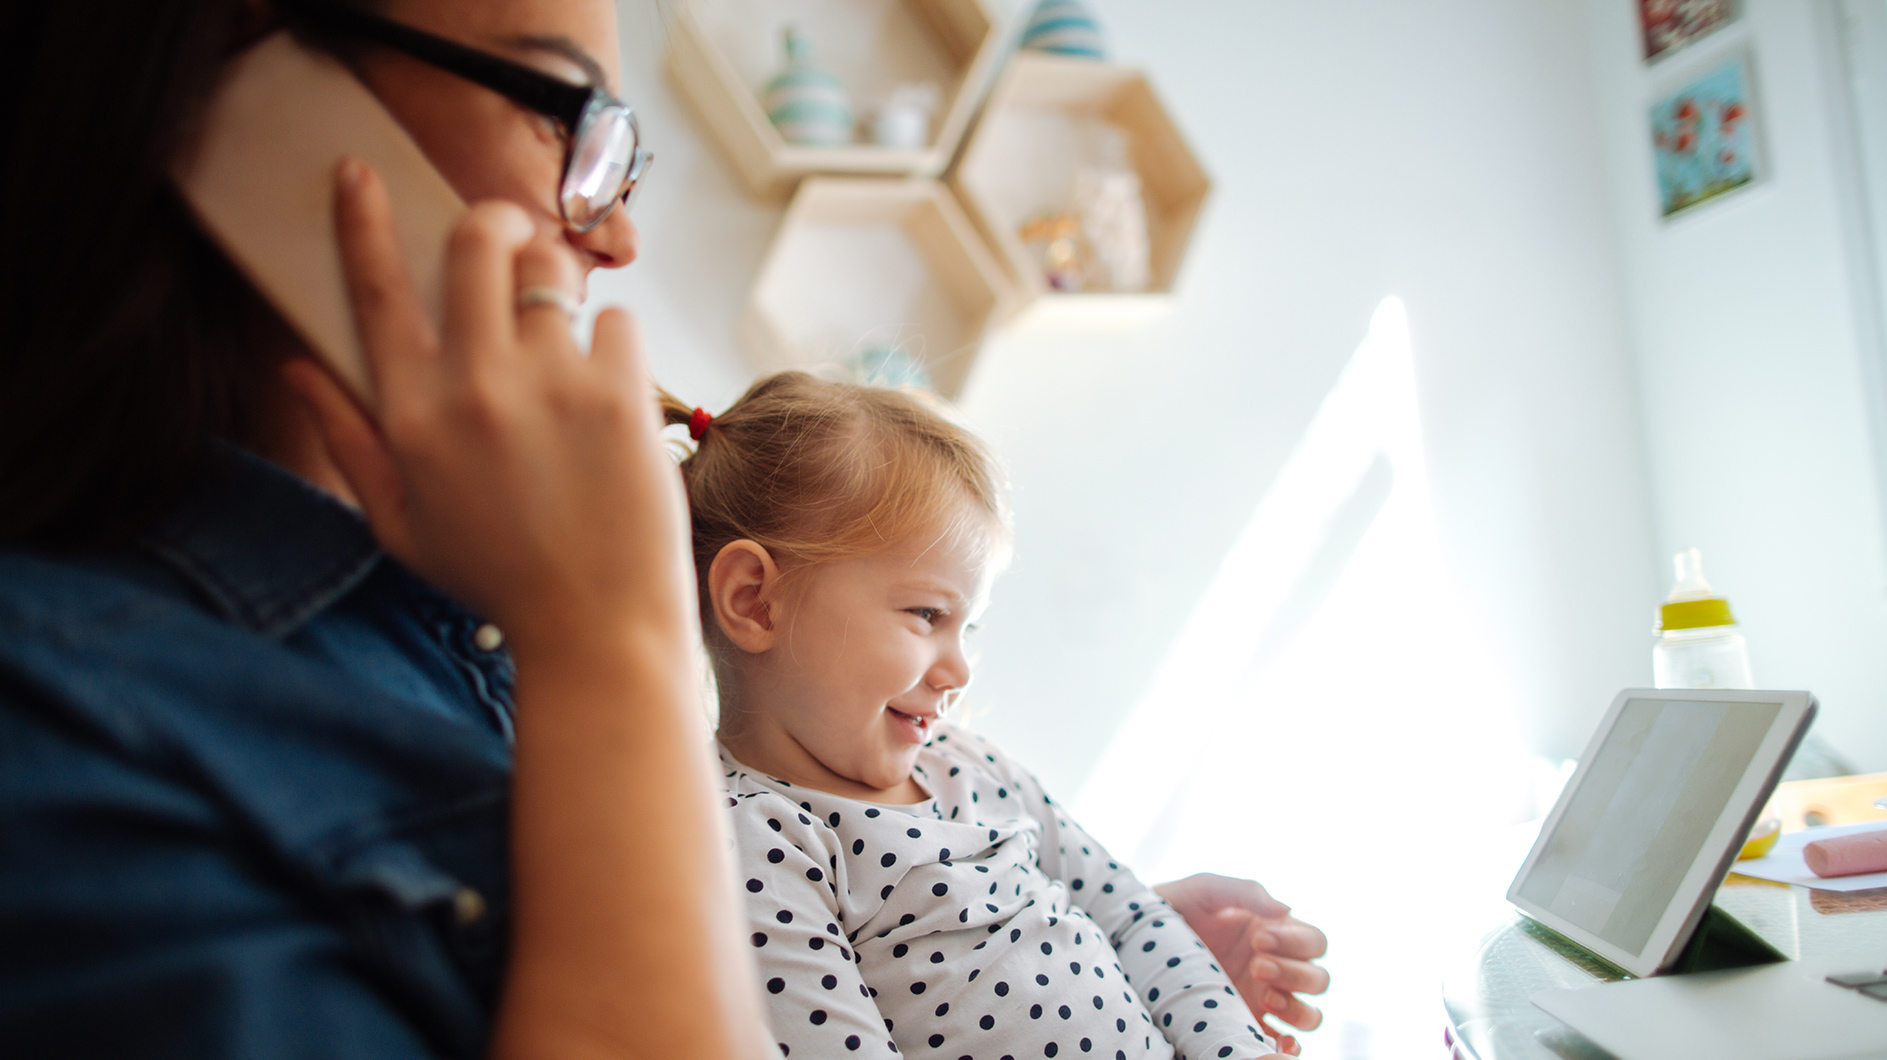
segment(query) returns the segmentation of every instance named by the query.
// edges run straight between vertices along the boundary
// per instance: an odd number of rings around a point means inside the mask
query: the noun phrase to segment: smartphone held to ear
[[[349,70],[330,56],[303,47],[285,33],[276,33],[234,60],[207,108],[201,137],[173,175],[200,223],[272,305],[370,409],[374,404],[371,377],[347,294],[334,227],[335,169],[343,157],[359,158],[375,170],[391,197],[397,238],[421,300],[436,327],[441,318],[444,256],[447,238],[467,207],[397,122]]]

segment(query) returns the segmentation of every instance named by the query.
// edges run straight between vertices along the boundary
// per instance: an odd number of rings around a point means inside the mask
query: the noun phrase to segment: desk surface
[[[1542,989],[1590,985],[1619,977],[1574,946],[1509,909],[1504,919],[1492,924],[1477,947],[1444,972],[1443,994],[1450,1039],[1463,1060],[1610,1060],[1610,1055],[1529,1002],[1528,997]],[[1842,894],[1778,884],[1732,874],[1718,891],[1716,904],[1742,921],[1789,957],[1855,957],[1858,967],[1880,962],[1887,949],[1887,888]]]

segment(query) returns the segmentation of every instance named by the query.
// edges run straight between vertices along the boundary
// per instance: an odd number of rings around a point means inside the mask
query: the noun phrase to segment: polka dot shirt
[[[914,775],[934,798],[908,807],[874,804],[805,789],[749,770],[721,751],[751,937],[777,1041],[787,1057],[908,1057],[985,1060],[1032,1058],[1253,1058],[1275,1051],[1221,969],[1178,915],[1066,816],[1030,775],[977,736],[946,727],[920,753]]]

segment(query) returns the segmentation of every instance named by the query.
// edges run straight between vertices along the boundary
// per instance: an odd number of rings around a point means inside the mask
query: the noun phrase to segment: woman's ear
[[[745,652],[757,654],[769,650],[779,637],[773,609],[776,605],[780,570],[766,549],[752,540],[742,539],[726,544],[711,563],[708,574],[708,592],[717,625],[730,642]]]

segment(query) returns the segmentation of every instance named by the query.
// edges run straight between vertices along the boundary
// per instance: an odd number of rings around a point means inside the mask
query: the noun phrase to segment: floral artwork
[[[1730,21],[1733,14],[1732,0],[1638,0],[1646,61],[1656,59],[1691,42]]]
[[[1712,69],[1677,92],[1655,103],[1649,112],[1662,216],[1666,217],[1753,182],[1756,176],[1755,132],[1746,58],[1739,56]]]

